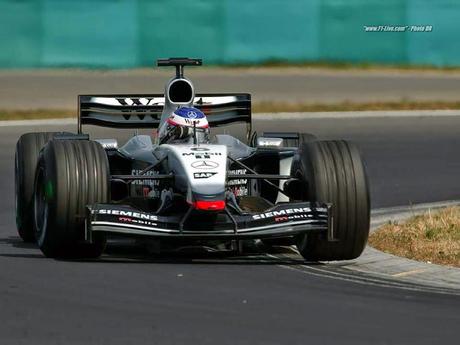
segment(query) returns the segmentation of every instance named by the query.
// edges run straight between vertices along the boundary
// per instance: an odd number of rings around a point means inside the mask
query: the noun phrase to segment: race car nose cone
[[[224,200],[218,200],[216,201],[196,201],[192,204],[197,210],[214,211],[220,211],[224,209],[226,205]]]

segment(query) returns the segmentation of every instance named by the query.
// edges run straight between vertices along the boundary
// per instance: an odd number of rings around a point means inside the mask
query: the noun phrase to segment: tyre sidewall
[[[332,208],[336,242],[329,242],[324,234],[311,233],[298,238],[297,245],[303,256],[312,260],[338,260],[353,259],[360,255],[366,243],[369,230],[370,206],[367,178],[364,166],[357,148],[353,145],[344,141],[320,141],[302,144],[297,159],[292,166],[295,174],[304,181],[306,191],[303,200],[313,202],[328,203],[332,204]]]
[[[43,150],[37,171],[36,192],[39,193],[39,174],[41,170],[44,174],[44,182],[46,186],[48,209],[48,219],[41,233],[36,234],[40,237],[39,244],[40,248],[46,256],[72,258],[96,257],[101,254],[105,245],[105,237],[101,235],[93,236],[93,243],[87,243],[84,236],[85,226],[86,204],[109,202],[108,172],[109,173],[107,158],[105,152],[100,145],[94,142],[74,141],[52,141]],[[35,225],[39,223],[38,218]]]

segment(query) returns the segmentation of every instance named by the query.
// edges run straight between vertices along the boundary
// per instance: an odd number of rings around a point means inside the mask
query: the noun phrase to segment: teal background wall
[[[0,68],[42,67],[96,67],[119,68],[149,66],[159,57],[180,56],[202,57],[207,64],[255,63],[271,60],[293,61],[327,61],[430,65],[445,66],[460,65],[459,21],[460,17],[460,0],[197,0],[0,0]],[[433,25],[433,31],[429,33],[417,32],[364,32],[364,25]]]

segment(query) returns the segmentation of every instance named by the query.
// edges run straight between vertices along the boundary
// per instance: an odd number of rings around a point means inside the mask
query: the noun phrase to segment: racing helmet
[[[207,119],[203,112],[196,108],[190,107],[180,107],[175,110],[166,120],[164,124],[160,128],[158,134],[160,144],[169,143],[195,143],[195,137],[196,139],[196,143],[205,143],[209,142],[209,127]]]

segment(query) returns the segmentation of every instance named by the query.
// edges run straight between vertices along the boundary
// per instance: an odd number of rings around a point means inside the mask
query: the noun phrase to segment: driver
[[[194,144],[196,139],[196,144],[209,143],[209,127],[207,119],[203,112],[196,108],[190,107],[180,107],[175,110],[166,120],[160,128],[158,132],[159,142],[160,144],[173,143]]]

